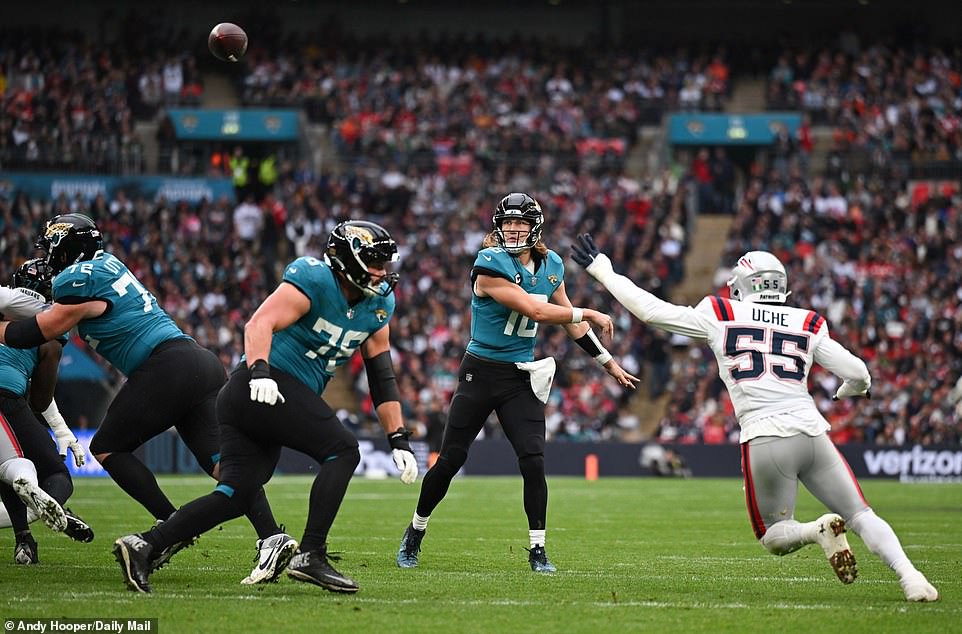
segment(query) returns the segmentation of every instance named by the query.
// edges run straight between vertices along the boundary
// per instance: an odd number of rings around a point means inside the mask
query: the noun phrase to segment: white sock
[[[413,528],[421,531],[426,530],[430,516],[422,517],[415,512],[413,516],[412,523]]]
[[[0,480],[8,484],[12,484],[15,480],[24,479],[36,486],[39,486],[35,467],[31,460],[24,458],[16,457],[8,460],[0,464]]]
[[[545,535],[546,531],[543,529],[541,530],[529,530],[529,543],[531,548],[535,548],[537,546],[545,546]]]
[[[886,564],[895,571],[899,578],[903,578],[907,575],[918,572],[905,553],[896,534],[889,524],[883,519],[876,515],[872,509],[868,508],[858,513],[847,522],[854,532],[862,539],[866,546]]]
[[[779,521],[767,528],[765,535],[760,540],[762,544],[770,553],[780,556],[793,552],[806,545],[816,543],[817,527],[817,521],[802,523],[792,519]]]

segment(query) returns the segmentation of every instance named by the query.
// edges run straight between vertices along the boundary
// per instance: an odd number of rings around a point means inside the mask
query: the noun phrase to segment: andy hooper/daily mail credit
[[[15,619],[4,619],[4,632],[37,632],[41,634],[47,634],[63,632],[107,632],[117,634],[123,634],[129,632],[158,632],[158,626],[157,619],[142,618],[138,619],[123,619],[117,618],[97,619],[35,618]]]
[[[902,482],[962,482],[962,451],[953,451],[942,449],[926,449],[918,444],[909,449],[892,449],[864,450],[863,457],[868,473],[872,476],[897,476]]]

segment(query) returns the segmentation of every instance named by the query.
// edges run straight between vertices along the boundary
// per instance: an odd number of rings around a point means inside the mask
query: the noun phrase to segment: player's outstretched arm
[[[610,259],[600,251],[589,234],[580,234],[572,247],[572,259],[583,267],[591,276],[604,285],[609,292],[636,317],[649,324],[667,331],[695,338],[704,339],[708,336],[710,325],[704,317],[691,307],[675,305],[664,301],[636,285],[628,278],[614,272]]]
[[[476,281],[476,290],[480,296],[489,296],[500,304],[539,323],[550,324],[575,324],[585,321],[599,329],[606,340],[610,340],[613,333],[613,323],[609,315],[592,309],[557,305],[535,299],[512,282],[503,278],[479,274]]]
[[[47,310],[29,318],[10,322],[0,322],[0,342],[14,348],[34,348],[67,332],[82,320],[98,317],[106,311],[107,303],[102,300],[92,299],[81,303],[71,304],[55,303]]]

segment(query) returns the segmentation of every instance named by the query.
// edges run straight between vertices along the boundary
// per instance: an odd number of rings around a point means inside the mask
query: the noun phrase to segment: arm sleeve
[[[845,381],[853,391],[860,394],[866,392],[871,386],[871,378],[865,363],[839,343],[831,338],[826,332],[817,344],[813,356],[815,362],[827,369]]]
[[[672,304],[664,301],[634,284],[630,279],[613,271],[610,261],[606,255],[600,253],[588,268],[588,272],[606,287],[609,292],[636,317],[649,324],[669,332],[703,340],[708,338],[711,328],[708,318],[697,312],[694,308]]]

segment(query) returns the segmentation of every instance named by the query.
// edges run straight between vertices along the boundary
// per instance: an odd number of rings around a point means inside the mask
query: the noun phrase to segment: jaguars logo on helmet
[[[540,204],[532,197],[527,194],[514,192],[509,194],[502,199],[497,206],[493,218],[495,229],[494,233],[499,246],[512,255],[516,255],[535,246],[541,238],[544,216]],[[525,240],[512,246],[507,245],[502,229],[502,225],[508,218],[517,218],[529,223],[531,227]]]
[[[332,269],[344,276],[349,282],[367,296],[379,295],[384,296],[390,295],[398,282],[399,277],[396,272],[388,272],[375,283],[367,268],[372,264],[380,266],[390,262],[397,262],[399,258],[396,242],[384,228],[372,222],[364,221],[345,221],[336,226],[329,237],[327,253],[327,257]]]
[[[36,246],[47,253],[46,261],[53,275],[57,275],[66,268],[78,262],[92,259],[103,250],[102,235],[94,221],[83,214],[71,213],[57,216],[49,221]]]

